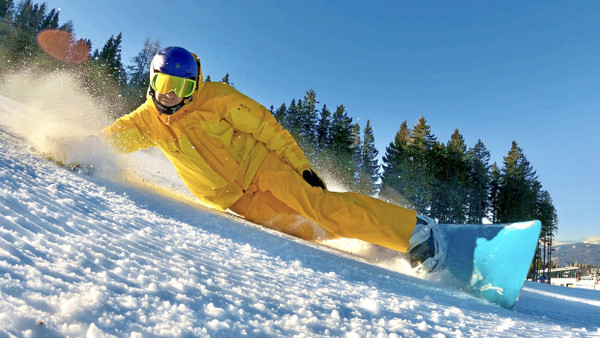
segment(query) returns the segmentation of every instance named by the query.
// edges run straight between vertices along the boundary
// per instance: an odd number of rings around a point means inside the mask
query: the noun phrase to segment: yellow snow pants
[[[310,186],[292,167],[283,161],[273,152],[264,161],[244,195],[229,209],[251,221],[307,240],[314,240],[322,236],[310,221],[314,222],[324,229],[326,238],[344,237],[355,238],[405,253],[416,222],[416,212],[378,199],[351,192],[333,192]]]

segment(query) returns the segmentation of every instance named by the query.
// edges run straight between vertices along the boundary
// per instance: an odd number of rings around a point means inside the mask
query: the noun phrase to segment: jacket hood
[[[190,53],[193,55],[197,62],[198,66],[198,78],[197,89],[193,96],[197,96],[195,94],[203,89],[205,84],[202,70],[201,63],[199,57],[194,53]]]

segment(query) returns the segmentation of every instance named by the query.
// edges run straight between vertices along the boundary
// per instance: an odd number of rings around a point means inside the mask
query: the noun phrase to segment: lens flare
[[[83,63],[89,60],[90,56],[89,54],[90,48],[87,43],[81,39],[77,40],[70,32],[59,30],[50,29],[39,32],[37,36],[37,41],[40,48],[53,58],[62,62],[74,64],[78,64]]]

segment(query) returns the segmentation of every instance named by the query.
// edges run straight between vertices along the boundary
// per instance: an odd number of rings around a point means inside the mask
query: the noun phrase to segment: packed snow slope
[[[105,175],[88,175],[68,170],[44,159],[38,146],[25,137],[29,131],[0,123],[0,336],[86,336],[90,337],[215,336],[221,337],[254,336],[337,336],[358,337],[381,336],[600,336],[600,292],[562,288],[528,282],[514,310],[504,309],[422,280],[386,269],[255,226],[233,216],[211,211],[203,207],[130,185]],[[0,95],[0,121],[24,114],[37,114],[18,103]],[[101,155],[100,160],[110,162],[111,158]],[[154,162],[148,161],[143,166],[151,168]],[[87,159],[98,159],[96,152]]]

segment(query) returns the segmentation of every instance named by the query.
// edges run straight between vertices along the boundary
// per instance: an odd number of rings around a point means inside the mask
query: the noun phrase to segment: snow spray
[[[96,135],[102,128],[110,123],[107,112],[103,111],[100,104],[85,91],[76,74],[63,70],[58,70],[43,74],[36,73],[34,69],[28,69],[6,74],[0,87],[0,94],[15,101],[22,103],[17,110],[5,113],[2,119],[3,123],[13,132],[23,138],[34,150],[59,163],[68,165],[77,161],[86,161],[86,165],[94,165],[98,168],[113,168],[108,172],[99,171],[100,175],[112,175],[115,167],[114,156],[102,142],[93,143],[85,139],[91,135]]]

